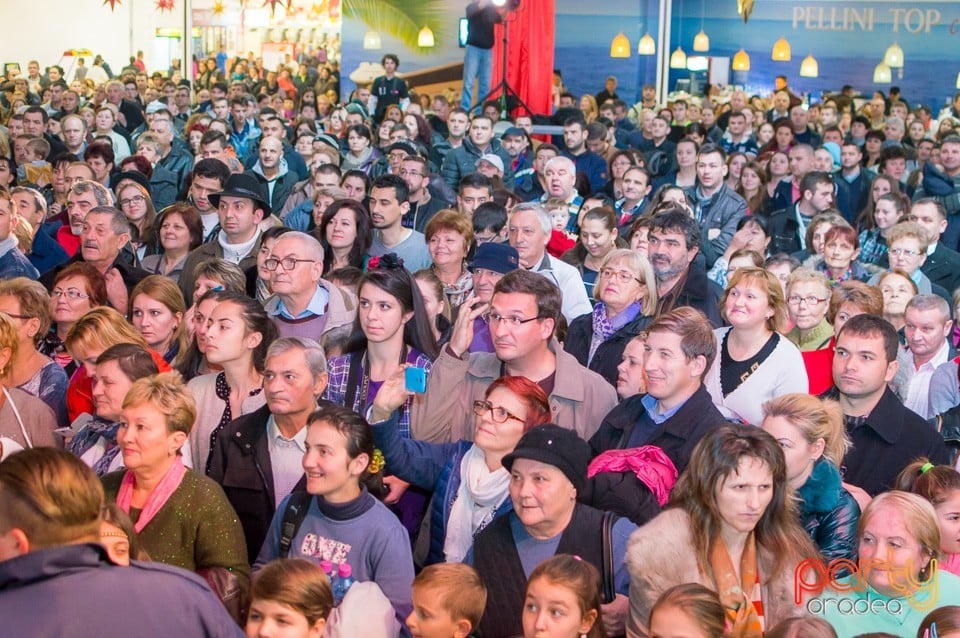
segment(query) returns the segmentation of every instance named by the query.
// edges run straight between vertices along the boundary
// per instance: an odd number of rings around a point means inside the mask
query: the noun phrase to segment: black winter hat
[[[511,472],[514,460],[521,458],[538,461],[556,467],[567,477],[580,493],[586,484],[587,472],[591,457],[590,446],[573,431],[553,424],[547,424],[532,428],[521,437],[514,450],[503,458],[502,465]]]

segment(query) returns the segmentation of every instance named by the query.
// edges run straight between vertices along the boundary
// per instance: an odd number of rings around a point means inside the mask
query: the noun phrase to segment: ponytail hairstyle
[[[895,489],[916,494],[922,497],[936,506],[946,501],[953,490],[960,490],[960,473],[952,467],[947,465],[935,465],[926,458],[918,458],[905,467],[898,476],[895,483]]]

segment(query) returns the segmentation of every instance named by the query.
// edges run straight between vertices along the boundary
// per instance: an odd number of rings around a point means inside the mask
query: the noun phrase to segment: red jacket
[[[92,380],[82,364],[74,373],[69,382],[66,395],[67,412],[69,421],[73,422],[82,413],[95,414],[94,402],[92,396]],[[157,365],[160,372],[169,372],[172,368],[160,354],[152,350],[148,350]]]

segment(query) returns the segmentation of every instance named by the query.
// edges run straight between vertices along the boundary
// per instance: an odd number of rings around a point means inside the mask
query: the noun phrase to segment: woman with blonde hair
[[[827,561],[841,558],[856,560],[856,531],[860,516],[860,508],[853,496],[843,487],[839,468],[850,445],[844,426],[842,410],[836,401],[798,393],[782,396],[763,403],[764,418],[761,427],[775,438],[783,449],[787,470],[787,480],[798,496],[800,522]]]
[[[960,577],[938,568],[941,542],[940,530],[933,505],[921,496],[901,491],[889,491],[876,496],[862,512],[859,529],[859,564],[872,567],[836,580],[835,586],[824,592],[824,598],[807,600],[805,608],[814,613],[820,612],[841,637],[875,632],[884,632],[898,636],[913,635],[917,632],[929,607],[960,604]],[[845,614],[839,610],[862,609],[880,609],[874,613]]]
[[[81,413],[95,414],[92,388],[97,358],[111,346],[122,343],[132,343],[140,346],[150,353],[161,372],[169,371],[170,367],[163,357],[151,349],[141,334],[118,312],[112,308],[105,306],[93,309],[82,316],[70,330],[65,339],[65,346],[80,366],[70,379],[66,396],[68,418],[72,423]]]
[[[102,478],[107,501],[113,501],[130,516],[139,540],[153,560],[196,572],[214,582],[225,576],[237,587],[242,599],[250,583],[243,531],[234,511],[219,485],[199,472],[188,470],[184,464],[181,451],[193,426],[197,414],[195,400],[177,372],[170,372],[140,379],[133,384],[123,401],[120,427],[117,436],[126,469],[108,474]],[[219,593],[227,588],[213,587]]]
[[[424,235],[433,262],[431,268],[441,281],[448,308],[452,314],[473,291],[473,276],[466,266],[466,258],[474,241],[474,231],[470,219],[451,209],[438,211],[426,225]]]
[[[616,386],[618,375],[617,369],[628,342],[643,331],[652,321],[657,304],[656,279],[650,262],[637,252],[624,248],[610,251],[601,263],[594,295],[596,302],[593,312],[576,318],[570,324],[564,344],[564,349],[575,356],[581,364],[600,374],[612,385]]]
[[[142,280],[132,291],[130,305],[130,314],[133,325],[143,336],[150,348],[162,354],[164,359],[169,363],[189,347],[190,335],[184,319],[186,309],[182,294],[177,284],[171,279],[162,275],[151,275]]]
[[[585,122],[588,124],[596,120],[599,116],[599,108],[594,96],[587,94],[581,96],[579,103],[579,106]]]
[[[704,383],[718,410],[727,418],[755,425],[759,424],[763,416],[759,406],[762,401],[793,392],[806,392],[808,383],[800,351],[777,331],[785,323],[786,307],[780,282],[774,275],[761,268],[741,268],[733,273],[721,302],[721,315],[731,326],[714,329],[718,345],[718,355],[704,378]]]

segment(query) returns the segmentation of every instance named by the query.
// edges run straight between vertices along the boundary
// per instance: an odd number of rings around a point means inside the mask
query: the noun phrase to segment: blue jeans
[[[472,89],[474,80],[479,78],[478,87],[479,99],[484,97],[490,92],[492,53],[492,49],[483,49],[467,44],[464,62],[464,72],[461,102],[461,107],[470,112],[473,100]]]

